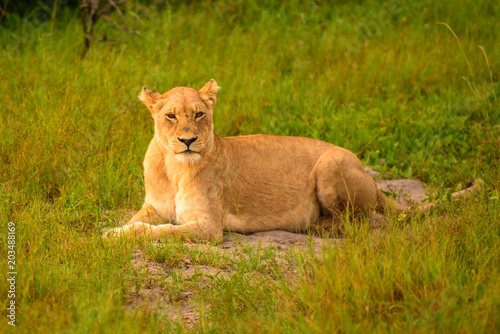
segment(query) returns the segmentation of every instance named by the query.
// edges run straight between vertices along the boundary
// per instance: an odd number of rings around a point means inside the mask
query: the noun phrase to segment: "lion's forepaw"
[[[121,227],[113,228],[105,232],[103,236],[104,238],[109,239],[123,237],[132,237],[141,235],[144,236],[150,236],[152,231],[152,227],[150,224],[141,222],[134,222]]]

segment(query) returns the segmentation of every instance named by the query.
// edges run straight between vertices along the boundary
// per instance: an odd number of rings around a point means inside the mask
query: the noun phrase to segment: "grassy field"
[[[112,17],[138,34],[134,37],[103,21],[98,23],[95,35],[124,40],[125,44],[94,43],[83,60],[83,34],[78,12],[60,5],[53,21],[40,19],[36,11],[22,18],[7,14],[0,25],[0,246],[2,313],[0,332],[13,331],[7,322],[8,222],[16,223],[16,331],[26,333],[58,333],[243,332],[402,332],[491,333],[500,331],[500,187],[499,28],[500,7],[497,1],[328,1],[234,1],[178,2],[146,9],[132,4]],[[438,196],[445,196],[445,188],[461,188],[478,177],[486,181],[482,192],[465,199],[444,202],[427,217],[416,216],[404,224],[389,216],[388,228],[375,231],[362,223],[346,223],[342,246],[326,245],[320,255],[310,251],[279,254],[272,248],[264,252],[241,247],[241,256],[234,258],[167,240],[160,246],[138,242],[110,244],[100,239],[103,229],[119,224],[128,210],[139,209],[144,197],[141,161],[153,132],[151,115],[136,97],[143,85],[162,92],[176,86],[200,87],[212,77],[221,85],[214,117],[216,133],[223,136],[257,133],[269,133],[319,138],[354,151],[363,162],[395,177],[419,178],[429,184]],[[154,282],[171,294],[170,305],[183,303],[179,291],[192,290],[199,315],[193,325],[153,308],[128,308],[130,289],[149,283],[131,264],[134,251],[139,249],[151,260],[173,269],[168,277]],[[231,277],[195,275],[187,278],[178,273],[185,255],[196,265],[211,264],[232,271]]]

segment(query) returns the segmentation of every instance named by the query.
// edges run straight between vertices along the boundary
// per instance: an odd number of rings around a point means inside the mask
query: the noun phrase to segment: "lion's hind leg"
[[[365,171],[360,161],[354,154],[347,150],[341,148],[335,147],[324,153],[318,160],[312,172],[316,182],[316,191],[323,215],[333,217],[347,213],[352,215],[367,214],[374,210],[377,204],[377,190],[375,182]]]
[[[340,236],[343,232],[342,216],[338,215],[333,216],[323,216],[319,217],[317,221],[309,227],[309,231],[314,235],[324,237],[336,237]]]

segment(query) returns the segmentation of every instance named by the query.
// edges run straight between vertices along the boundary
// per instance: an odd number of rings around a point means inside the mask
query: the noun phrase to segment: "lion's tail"
[[[377,203],[376,212],[383,214],[389,211],[393,211],[398,214],[402,213],[409,210],[413,208],[417,209],[419,212],[426,213],[440,201],[438,200],[434,202],[422,205],[411,207],[413,206],[408,206],[402,205],[393,200],[388,197],[377,188]],[[481,188],[484,183],[484,181],[480,179],[477,179],[467,188],[460,191],[456,192],[451,195],[453,197],[459,197],[468,195],[468,194],[476,192],[481,189]]]

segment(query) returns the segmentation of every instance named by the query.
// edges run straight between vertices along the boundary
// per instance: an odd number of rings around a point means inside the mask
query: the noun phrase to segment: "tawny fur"
[[[411,209],[394,202],[377,189],[374,181],[365,171],[358,158],[350,151],[322,141],[308,138],[267,135],[254,135],[222,138],[215,134],[213,128],[213,112],[219,87],[213,78],[199,91],[191,88],[177,87],[163,94],[143,88],[139,97],[149,109],[154,120],[155,134],[149,146],[144,162],[146,197],[142,208],[126,225],[108,231],[105,236],[141,236],[156,239],[176,235],[195,241],[221,240],[223,231],[244,233],[279,229],[295,232],[302,231],[319,220],[349,210],[355,214],[365,214],[375,210],[383,214],[389,209],[401,212]],[[477,185],[454,194],[455,196],[479,189]],[[417,207],[421,211],[427,212],[433,204]]]

